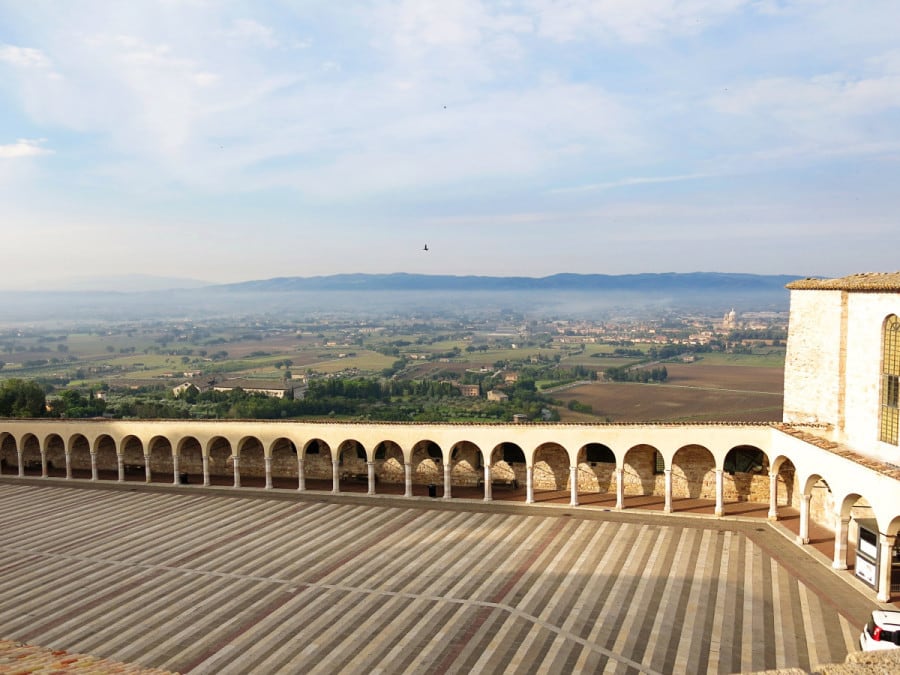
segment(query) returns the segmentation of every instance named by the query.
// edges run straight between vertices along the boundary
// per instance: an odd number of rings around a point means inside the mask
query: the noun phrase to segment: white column
[[[150,484],[151,480],[151,472],[150,457],[149,453],[144,455],[145,467],[145,482]]]
[[[452,499],[451,488],[451,481],[452,467],[449,460],[444,463],[443,469],[444,489],[443,499]]]
[[[372,495],[376,494],[375,485],[375,464],[371,461],[367,461],[367,471],[368,487],[367,494]]]
[[[835,535],[833,568],[837,570],[847,570],[847,557],[850,517],[839,514],[835,514]]]
[[[880,547],[877,598],[878,602],[889,602],[891,597],[890,587],[891,577],[892,551],[896,543],[896,536],[890,536],[883,534],[879,534],[879,543]]]
[[[176,453],[173,457],[173,485],[180,485],[180,479],[179,462],[180,456]]]
[[[769,472],[770,483],[769,488],[769,510],[767,516],[770,521],[778,521],[777,490],[777,480],[778,474]]]
[[[124,474],[124,455],[117,452],[116,456],[118,477],[118,482],[124,482],[125,479]]]
[[[339,459],[332,459],[332,481],[333,485],[332,490],[333,493],[340,493],[340,476],[339,472],[340,470]]]
[[[240,463],[240,459],[239,455],[233,455],[233,488],[241,488],[240,475],[240,471],[239,467]]]
[[[298,455],[298,491],[306,491],[305,478],[305,460]]]
[[[210,485],[209,462],[209,456],[204,453],[201,457],[202,461],[203,481],[203,486],[207,487]]]
[[[615,471],[616,479],[616,510],[624,510],[625,507],[624,502],[624,467],[616,467]]]
[[[23,449],[20,446],[17,450],[18,474],[19,477],[24,477]]]
[[[722,469],[716,469],[715,472],[716,483],[715,487],[716,493],[716,501],[714,515],[720,518],[724,513],[724,473]]]
[[[667,468],[664,470],[665,484],[665,498],[664,511],[667,513],[671,513],[673,509],[672,506],[672,472],[671,468]]]
[[[264,456],[265,468],[265,489],[272,489],[273,486],[272,481],[272,460],[271,456]]]
[[[98,478],[97,454],[94,450],[90,452],[91,466],[91,480],[97,482]]]
[[[570,466],[569,476],[570,482],[570,506],[578,506],[577,476],[577,466]]]
[[[41,453],[42,475],[43,479],[48,477],[48,465],[46,451],[42,449]]]
[[[485,464],[483,468],[484,492],[484,501],[492,501],[492,491],[491,472],[491,468],[489,464]]]
[[[69,450],[65,450],[66,475],[66,479],[68,480],[72,479],[71,452]]]
[[[533,465],[526,465],[526,503],[530,504],[534,503],[533,469]]]
[[[405,490],[404,497],[413,497],[412,486],[412,465],[408,463],[404,463],[405,485]]]
[[[809,510],[811,494],[801,494],[799,532],[797,539],[798,544],[804,545],[809,543]]]

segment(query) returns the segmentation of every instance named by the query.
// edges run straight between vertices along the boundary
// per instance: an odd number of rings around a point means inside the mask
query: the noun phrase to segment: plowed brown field
[[[667,383],[661,384],[610,383],[599,382],[575,387],[549,394],[565,403],[573,399],[592,406],[592,414],[575,413],[566,409],[559,409],[563,422],[703,422],[716,421],[747,422],[780,421],[782,416],[783,394],[783,369],[777,368],[691,364],[665,364],[669,375]]]

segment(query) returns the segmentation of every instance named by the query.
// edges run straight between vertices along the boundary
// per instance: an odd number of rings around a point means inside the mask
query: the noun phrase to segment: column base
[[[843,563],[832,563],[832,568],[839,571],[844,571],[848,569],[848,568],[847,564]]]

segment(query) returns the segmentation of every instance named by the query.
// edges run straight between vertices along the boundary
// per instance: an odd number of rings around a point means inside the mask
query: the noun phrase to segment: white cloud
[[[567,0],[563,2],[552,0],[531,0],[527,5],[539,16],[538,31],[542,36],[562,42],[592,38],[618,41],[635,44],[672,36],[695,35],[705,31],[725,18],[734,14],[750,4],[750,0]]]
[[[52,154],[53,151],[40,146],[46,139],[19,139],[16,143],[5,145],[0,145],[0,159],[14,159],[32,157],[43,155]]]
[[[254,43],[270,49],[277,47],[279,43],[272,29],[254,20],[246,18],[241,18],[233,21],[230,29],[224,32],[226,36],[240,42]]]
[[[0,60],[4,61],[18,67],[25,68],[37,68],[41,69],[50,67],[51,63],[49,59],[40,49],[16,46],[15,45],[0,45]]]

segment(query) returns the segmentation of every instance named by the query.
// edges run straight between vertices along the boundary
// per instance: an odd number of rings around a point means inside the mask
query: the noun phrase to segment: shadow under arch
[[[207,443],[208,468],[210,484],[215,485],[232,485],[234,480],[233,473],[233,462],[232,455],[233,453],[231,443],[228,439],[222,436],[214,436]]]
[[[727,452],[723,462],[723,495],[724,501],[733,502],[744,502],[753,501],[761,503],[767,503],[769,499],[769,462],[768,457],[762,449],[751,445],[739,445],[733,447]]]
[[[6,431],[0,434],[0,474],[17,474],[19,461],[18,456],[18,445],[14,436]]]
[[[257,436],[245,436],[240,439],[236,446],[236,454],[239,458],[238,471],[242,486],[253,487],[263,487],[265,483],[265,452],[263,444]]]
[[[625,454],[623,460],[623,495],[628,496],[664,496],[665,492],[664,473],[664,459],[658,449],[648,444],[639,444],[630,448]]]
[[[389,440],[384,440],[377,443],[373,449],[373,457],[376,481],[379,485],[378,491],[382,493],[397,494],[403,494],[405,489],[405,470],[404,465],[405,461],[402,449],[396,442]]]
[[[532,474],[533,486],[536,493],[542,491],[558,491],[570,489],[569,481],[570,475],[570,460],[568,452],[562,445],[552,442],[540,444],[533,452]]]
[[[451,477],[451,485],[458,486],[476,486],[483,482],[483,459],[482,452],[479,446],[473,442],[466,440],[455,443],[450,449]]]
[[[414,484],[433,484],[443,487],[443,452],[440,446],[432,440],[424,439],[414,445],[411,453],[412,479]]]
[[[673,456],[672,463],[672,499],[680,498],[716,500],[716,463],[712,452],[704,446],[696,444],[690,444],[680,447]]]
[[[297,487],[297,481],[299,476],[298,451],[296,444],[290,439],[286,437],[281,437],[274,440],[270,445],[271,473],[273,487],[282,488],[292,488]]]
[[[174,471],[174,457],[173,448],[170,440],[166,436],[159,435],[153,437],[148,443],[148,451],[150,466],[150,481],[156,483],[168,483],[173,481]]]
[[[121,440],[119,452],[122,456],[125,481],[145,481],[145,461],[143,444],[137,436],[131,435],[127,435]]]
[[[616,487],[615,478],[616,458],[612,449],[601,443],[594,442],[583,445],[578,451],[577,458],[579,492],[594,492],[600,494],[615,492]]]
[[[304,463],[304,474],[307,479],[321,481],[332,480],[332,452],[328,443],[321,439],[314,438],[307,441],[303,447],[302,456]],[[330,485],[326,486],[322,485],[322,489],[331,489]]]
[[[492,483],[497,482],[502,482],[514,485],[525,485],[527,478],[526,456],[523,450],[518,444],[510,442],[501,442],[490,452],[490,475]]]
[[[102,434],[94,440],[95,455],[98,480],[118,480],[118,456],[115,441],[109,434]]]
[[[42,459],[39,439],[33,434],[29,433],[22,437],[22,463],[26,473],[32,473],[37,476],[42,474]]]
[[[196,437],[188,436],[183,438],[178,442],[176,451],[179,457],[179,471],[187,482],[202,482],[203,470],[203,452],[201,443]]]
[[[90,452],[91,448],[89,441],[83,434],[77,433],[71,436],[68,441],[69,451],[69,461],[73,478],[78,478],[82,479],[91,478],[92,473],[91,456]]]

